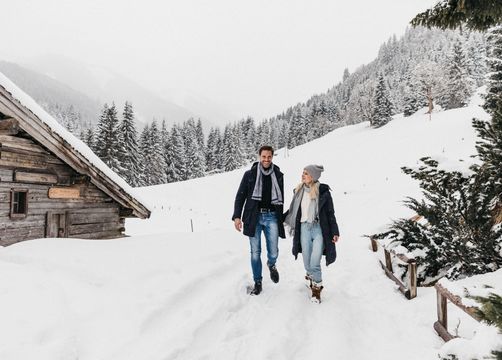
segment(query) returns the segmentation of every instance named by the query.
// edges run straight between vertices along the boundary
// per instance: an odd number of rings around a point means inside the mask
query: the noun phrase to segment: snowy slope
[[[290,201],[293,187],[298,183],[303,166],[313,162],[323,164],[326,170],[320,180],[331,185],[342,238],[338,246],[338,260],[328,268],[323,267],[325,291],[322,305],[311,304],[302,277],[304,272],[301,260],[295,261],[290,254],[291,239],[281,240],[278,266],[281,276],[280,284],[272,284],[265,269],[263,294],[257,297],[247,295],[245,289],[251,282],[247,239],[235,231],[231,219],[234,196],[244,169],[180,183],[137,189],[153,210],[150,220],[129,219],[126,225],[131,238],[106,241],[46,239],[21,243],[0,250],[0,359],[139,359],[326,359],[435,359],[443,344],[432,328],[436,310],[434,289],[420,289],[418,298],[407,302],[381,271],[377,257],[369,249],[369,241],[361,236],[378,230],[393,218],[411,215],[401,204],[405,196],[420,194],[417,184],[399,170],[401,166],[415,166],[420,157],[428,155],[444,158],[465,168],[474,151],[475,133],[471,126],[472,116],[486,118],[476,97],[471,107],[434,114],[431,121],[423,113],[407,118],[399,117],[381,129],[370,129],[367,123],[339,129],[320,139],[289,151],[289,156],[279,153],[274,160],[285,173],[286,202]],[[458,327],[461,335],[471,338],[478,327],[457,314],[465,326]]]

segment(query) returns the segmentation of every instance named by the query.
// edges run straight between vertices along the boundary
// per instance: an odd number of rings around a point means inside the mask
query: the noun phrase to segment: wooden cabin
[[[30,98],[0,73],[0,245],[5,246],[24,240],[48,237],[60,237],[94,239],[107,239],[125,236],[125,217],[149,218],[150,214],[148,208],[135,198],[129,185],[114,173],[81,142],[63,128]]]

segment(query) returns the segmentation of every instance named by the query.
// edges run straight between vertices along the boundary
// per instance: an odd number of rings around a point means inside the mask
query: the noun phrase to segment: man
[[[279,274],[276,267],[276,263],[278,256],[278,237],[285,238],[285,233],[282,220],[283,208],[283,175],[278,167],[272,163],[274,151],[271,146],[262,146],[259,150],[259,162],[255,162],[249,170],[245,172],[236,195],[232,220],[237,231],[244,229],[243,233],[249,237],[251,252],[251,264],[254,281],[254,286],[250,295],[259,295],[262,290],[261,234],[263,230],[266,239],[267,257],[267,265],[269,269],[271,280],[275,283],[279,283]],[[241,214],[243,215],[241,222]]]

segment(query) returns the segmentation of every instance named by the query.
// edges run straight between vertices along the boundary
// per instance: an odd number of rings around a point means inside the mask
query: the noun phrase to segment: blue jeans
[[[250,242],[251,264],[254,281],[261,281],[262,279],[261,244],[261,232],[263,231],[265,235],[267,252],[267,265],[270,266],[275,265],[278,255],[278,228],[277,217],[274,211],[269,213],[260,213],[258,216],[258,221],[256,227],[255,234],[253,237],[249,237]]]
[[[323,253],[324,245],[322,231],[319,223],[311,223],[305,222],[301,224],[301,233],[300,238],[302,250],[302,254],[304,265],[307,275],[311,275],[313,282],[319,283],[322,281],[321,266],[320,264]]]

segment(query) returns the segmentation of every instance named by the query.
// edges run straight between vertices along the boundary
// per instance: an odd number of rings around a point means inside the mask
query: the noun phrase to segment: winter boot
[[[279,274],[275,265],[270,266],[269,264],[270,276],[271,280],[275,283],[278,283],[279,281]]]
[[[321,303],[321,292],[323,288],[322,283],[323,282],[315,283],[317,282],[312,282],[311,291],[312,289],[311,302],[313,303],[317,303],[317,304]]]
[[[251,290],[250,295],[259,295],[262,291],[262,281],[255,281],[254,288]]]
[[[310,289],[312,286],[312,281],[313,283],[311,275],[307,274],[305,276],[305,283],[306,287]]]

